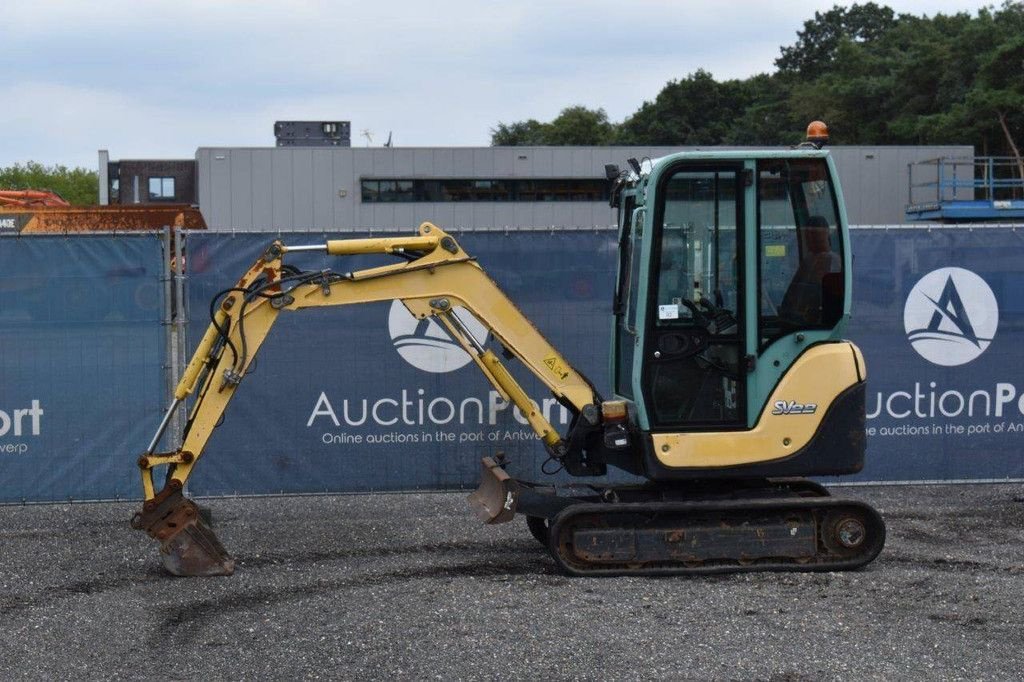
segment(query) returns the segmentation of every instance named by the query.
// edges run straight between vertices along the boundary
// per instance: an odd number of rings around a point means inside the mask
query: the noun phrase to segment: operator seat
[[[824,323],[834,324],[833,318],[836,310],[842,311],[843,287],[842,263],[840,255],[832,250],[829,236],[830,226],[824,217],[815,215],[808,218],[806,224],[799,228],[802,250],[800,262],[779,306],[779,317],[784,321],[800,327],[819,326]]]

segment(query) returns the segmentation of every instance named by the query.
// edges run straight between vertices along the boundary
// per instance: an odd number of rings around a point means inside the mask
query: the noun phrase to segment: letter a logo
[[[985,281],[975,273],[961,268],[949,267],[930,272],[917,283],[908,296],[904,311],[904,325],[908,340],[921,356],[932,363],[944,366],[955,366],[965,364],[977,358],[987,349],[994,337],[998,326],[998,306],[995,296]]]

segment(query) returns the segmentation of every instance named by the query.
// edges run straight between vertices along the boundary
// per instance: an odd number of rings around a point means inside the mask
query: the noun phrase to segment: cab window
[[[760,347],[764,348],[780,337],[802,329],[832,329],[842,317],[844,293],[843,258],[836,199],[828,167],[824,159],[800,159],[796,160],[763,160],[758,165],[759,267],[760,271],[759,313]]]
[[[719,428],[744,424],[745,382],[741,362],[744,346],[739,322],[742,318],[742,239],[742,200],[741,167],[736,164],[683,166],[662,180],[655,222],[652,275],[653,293],[648,315],[645,394],[652,428]]]
[[[628,196],[620,207],[619,275],[613,305],[616,323],[615,393],[620,396],[632,399],[632,369],[637,337],[635,329],[636,307],[641,248],[639,229],[639,225],[634,225],[634,217],[635,200],[634,196]]]

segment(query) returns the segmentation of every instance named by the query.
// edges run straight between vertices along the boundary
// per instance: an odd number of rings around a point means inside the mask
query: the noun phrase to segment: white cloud
[[[0,90],[0,130],[6,131],[0,163],[33,160],[95,166],[96,148],[109,148],[114,158],[191,157],[200,145],[271,145],[273,120],[292,118],[352,120],[355,144],[362,129],[371,129],[380,143],[392,130],[399,145],[487,145],[494,124],[532,117],[547,121],[572,103],[605,108],[616,121],[633,112],[667,82],[704,67],[720,78],[741,77],[771,69],[780,45],[792,43],[805,20],[834,4],[829,0],[731,3],[725,11],[721,2],[653,0],[618,2],[603,0],[488,2],[462,0],[427,3],[398,0],[385,4],[316,1],[277,3],[195,0],[149,2],[42,0],[7,0],[0,32],[0,68],[6,76]],[[969,0],[888,3],[898,11],[918,13],[953,12],[983,5]]]

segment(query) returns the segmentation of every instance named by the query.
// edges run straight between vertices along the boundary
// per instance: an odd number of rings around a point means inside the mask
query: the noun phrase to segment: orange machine
[[[48,192],[21,191],[17,192],[0,191],[0,231],[23,233],[60,233],[122,231],[142,231],[158,229],[168,226],[196,229],[206,229],[205,222],[199,210],[189,204],[83,206],[73,207],[67,204],[41,203],[16,203],[34,201],[52,201],[52,199],[6,198],[13,194],[39,194],[50,195],[63,203],[60,197]]]
[[[0,190],[0,206],[5,207],[69,207],[72,205],[55,192],[47,190]]]

